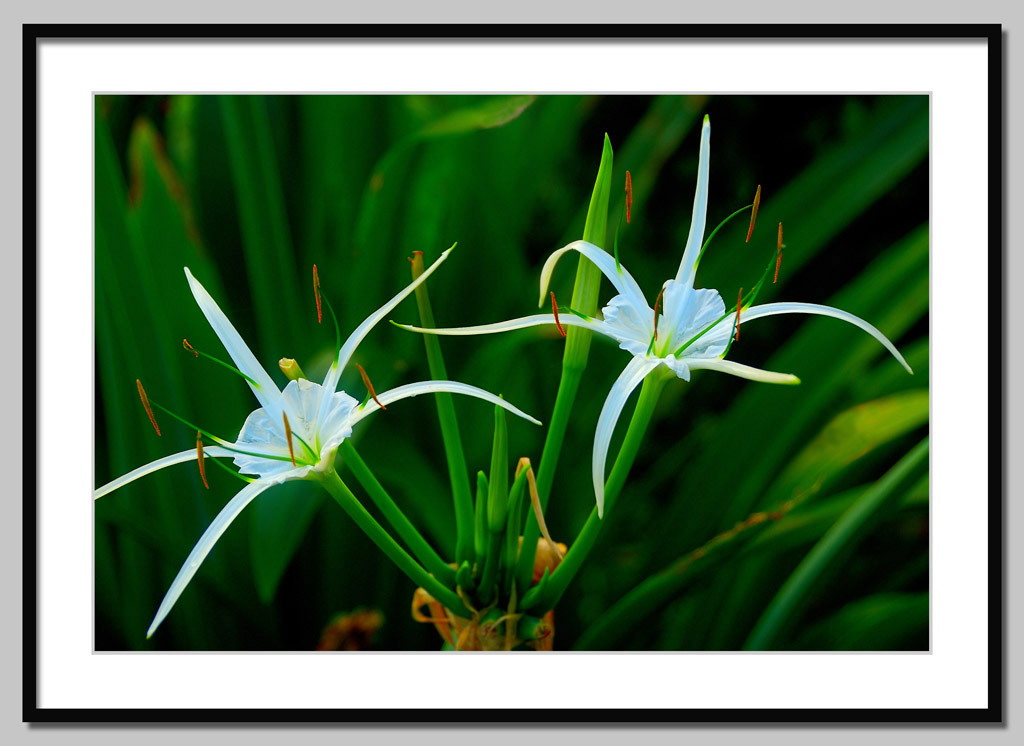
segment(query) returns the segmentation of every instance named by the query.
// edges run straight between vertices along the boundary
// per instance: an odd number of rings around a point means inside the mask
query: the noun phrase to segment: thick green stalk
[[[420,562],[445,585],[453,588],[455,580],[455,572],[438,554],[394,502],[353,446],[350,439],[345,439],[338,450],[345,464],[366,491],[377,507]]]
[[[478,471],[477,478],[477,487],[475,508],[474,535],[474,543],[476,572],[482,571],[487,551],[487,501],[489,489],[486,475],[482,471]]]
[[[508,449],[507,426],[504,408],[495,406],[494,413],[494,430],[489,480],[487,516],[490,533],[496,533],[503,529],[508,506]]]
[[[437,578],[430,574],[405,551],[370,514],[333,470],[321,478],[321,483],[328,492],[353,520],[362,531],[417,585],[423,588],[438,601],[458,615],[469,616],[470,613],[456,593],[440,582]]]
[[[625,437],[605,486],[605,520],[607,520],[625,483],[651,419],[661,392],[671,376],[659,367],[645,379]],[[534,613],[542,613],[554,607],[585,561],[599,535],[603,524],[595,506],[580,533],[570,547],[562,562],[551,575],[548,583],[543,593],[530,592],[523,598],[521,607]]]
[[[502,532],[495,532],[490,534],[487,555],[477,592],[477,597],[482,604],[487,605],[495,598],[495,587],[500,559],[500,553],[502,545]]]
[[[523,468],[515,479],[509,493],[509,505],[505,528],[504,556],[502,564],[505,568],[505,585],[510,591],[514,577],[520,532],[523,522],[523,510],[526,487],[528,480],[528,469]]]
[[[456,560],[459,565],[464,561],[472,562],[474,551],[474,511],[469,474],[465,459],[459,427],[451,394],[446,392],[435,393],[435,398],[448,467],[456,520]],[[448,380],[438,335],[423,334],[430,373],[434,380]],[[424,328],[433,328],[435,324],[426,284],[422,283],[415,291],[421,324]],[[415,280],[425,271],[422,252],[415,252],[412,261],[412,275]]]
[[[546,509],[563,442],[577,391],[588,360],[592,331],[577,327],[570,327],[567,331],[561,378],[537,474],[537,485],[541,508]],[[606,133],[599,168],[590,202],[582,239],[603,248],[607,240],[608,207],[611,191],[612,168],[614,155],[609,138]],[[570,307],[589,315],[596,315],[601,275],[594,263],[580,255]],[[526,523],[523,546],[516,572],[518,587],[527,588],[531,579],[536,546],[540,533],[536,519],[531,514]]]
[[[850,507],[808,553],[775,596],[755,625],[744,645],[744,650],[762,650],[774,648],[781,635],[785,633],[799,617],[818,589],[836,572],[843,561],[888,507],[892,506],[928,469],[929,440],[925,438],[908,453]]]
[[[493,597],[493,587],[497,576],[503,532],[508,509],[508,460],[507,427],[504,409],[496,406],[494,417],[494,433],[490,471],[487,507],[488,548],[478,593],[479,600],[486,605]]]

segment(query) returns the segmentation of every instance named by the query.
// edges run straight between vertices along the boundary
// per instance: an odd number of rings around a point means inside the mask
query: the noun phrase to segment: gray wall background
[[[878,738],[903,744],[1009,743],[1022,739],[1022,654],[1011,632],[1020,627],[1024,597],[1020,582],[1024,551],[1015,540],[1023,538],[1022,511],[1015,501],[1024,481],[1020,458],[1022,396],[1012,382],[1020,379],[1024,363],[1021,315],[1024,304],[1012,289],[1024,286],[1024,268],[1019,247],[1024,221],[1015,213],[1024,189],[1024,162],[1014,135],[1024,124],[1020,33],[1024,33],[1024,3],[1007,0],[973,0],[969,3],[946,0],[870,0],[830,5],[814,0],[746,0],[742,2],[682,3],[665,0],[518,0],[514,3],[486,4],[476,0],[382,0],[378,2],[223,0],[180,0],[145,4],[135,0],[95,0],[85,3],[68,0],[14,0],[0,8],[0,87],[10,104],[0,120],[0,221],[5,239],[0,243],[0,308],[5,325],[5,364],[0,369],[7,398],[0,435],[16,483],[8,486],[0,532],[0,574],[5,602],[0,626],[0,742],[44,744],[71,742],[82,745],[171,744],[185,739],[260,746],[287,740],[296,745],[358,740],[362,744],[412,739],[426,746],[486,742],[492,746],[542,739],[554,744],[580,738],[595,746],[640,738],[646,743],[675,743],[691,737],[703,745],[758,740],[759,744],[852,744]],[[884,728],[685,728],[528,728],[426,727],[386,728],[260,727],[238,728],[29,727],[21,723],[21,453],[35,444],[22,442],[21,378],[34,375],[33,365],[20,363],[22,304],[21,166],[21,23],[286,23],[309,22],[356,23],[681,23],[1002,23],[1004,32],[1006,263],[1006,451],[1008,478],[1006,515],[1007,585],[1007,726],[969,730],[955,726]],[[41,462],[59,453],[39,452]]]

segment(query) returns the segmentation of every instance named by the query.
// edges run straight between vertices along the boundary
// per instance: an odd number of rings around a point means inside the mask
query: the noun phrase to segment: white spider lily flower
[[[332,471],[338,446],[351,435],[353,426],[377,410],[399,400],[423,394],[441,392],[463,394],[488,401],[538,425],[542,423],[492,393],[466,384],[450,381],[427,381],[403,385],[379,394],[362,404],[345,392],[336,390],[340,375],[357,346],[371,329],[435,270],[447,258],[450,248],[424,273],[359,325],[338,351],[322,385],[304,379],[292,380],[281,391],[207,291],[186,267],[184,271],[198,305],[261,405],[248,416],[234,443],[205,434],[219,444],[170,455],[143,466],[95,490],[93,498],[99,498],[140,477],[166,467],[199,458],[231,457],[241,473],[257,476],[225,505],[193,548],[165,596],[147,632],[147,638],[156,630],[225,530],[251,501],[269,488],[287,481],[306,479],[316,480]],[[149,412],[148,399],[142,399]]]
[[[575,241],[551,254],[541,270],[539,306],[544,305],[555,264],[569,251],[577,251],[595,264],[618,292],[602,310],[603,319],[591,318],[567,308],[572,313],[539,314],[492,324],[455,328],[424,328],[400,325],[409,330],[432,334],[463,335],[494,333],[548,324],[586,328],[615,340],[633,356],[610,390],[599,417],[593,450],[592,475],[599,515],[603,515],[605,472],[608,451],[615,426],[629,395],[654,370],[662,365],[687,382],[692,370],[713,370],[755,381],[780,384],[799,384],[799,379],[794,375],[763,370],[724,359],[737,325],[777,314],[795,313],[828,316],[851,323],[874,337],[912,374],[912,370],[894,345],[874,326],[850,313],[828,306],[805,303],[773,303],[750,306],[766,276],[729,312],[718,290],[693,288],[697,266],[703,250],[708,196],[710,146],[710,121],[705,115],[701,136],[697,184],[688,238],[676,276],[664,283],[655,305],[659,312],[650,306],[635,279],[611,254],[586,241]]]

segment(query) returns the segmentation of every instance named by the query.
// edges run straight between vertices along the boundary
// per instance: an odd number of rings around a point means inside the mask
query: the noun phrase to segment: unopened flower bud
[[[281,358],[279,361],[279,368],[289,380],[307,379],[301,368],[295,359],[287,358]]]

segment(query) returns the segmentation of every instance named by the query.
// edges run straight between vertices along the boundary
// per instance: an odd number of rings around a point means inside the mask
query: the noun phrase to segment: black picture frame
[[[1000,25],[626,25],[556,26],[552,25],[454,26],[388,25],[45,25],[23,25],[23,222],[24,359],[38,361],[37,292],[37,167],[38,163],[37,50],[41,40],[281,39],[443,39],[516,41],[529,39],[622,40],[762,39],[843,40],[899,39],[930,40],[983,40],[987,46],[989,275],[988,280],[989,385],[988,562],[988,703],[985,709],[770,709],[590,710],[536,709],[526,715],[533,723],[859,723],[1002,723],[1005,699],[1004,551],[1005,443],[1003,352],[1005,345],[1004,204],[1003,33]],[[23,721],[37,723],[220,723],[224,722],[409,723],[465,722],[504,725],[509,713],[495,709],[346,709],[58,709],[38,706],[37,501],[39,459],[34,447],[23,451]],[[31,375],[23,380],[25,408],[23,434],[31,442],[37,438],[38,384]]]

